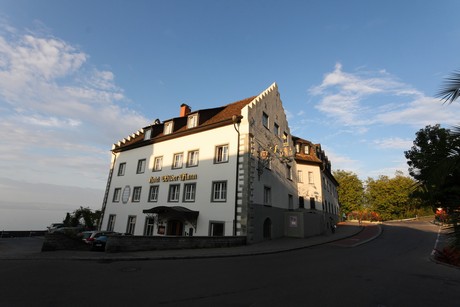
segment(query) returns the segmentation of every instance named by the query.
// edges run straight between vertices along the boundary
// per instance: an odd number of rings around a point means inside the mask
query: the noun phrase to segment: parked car
[[[81,225],[74,227],[62,227],[58,228],[51,232],[55,233],[59,233],[70,234],[75,235],[80,233],[85,229],[84,226]]]
[[[52,233],[53,232],[56,230],[65,226],[63,223],[53,223],[49,226],[47,226],[48,232]]]
[[[114,232],[112,231],[85,231],[80,234],[82,238],[83,241],[88,244],[93,244],[93,242],[97,239],[102,236],[106,236],[108,234],[114,234]]]
[[[102,235],[100,236],[92,242],[91,250],[100,250],[104,251],[107,241],[108,238],[107,235]]]

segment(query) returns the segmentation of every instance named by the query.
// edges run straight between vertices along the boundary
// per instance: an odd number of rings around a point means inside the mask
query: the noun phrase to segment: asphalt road
[[[0,306],[379,306],[460,306],[460,270],[437,264],[428,259],[436,240],[438,227],[426,222],[415,221],[383,225],[383,232],[377,239],[356,247],[345,247],[337,242],[290,252],[267,255],[228,258],[110,262],[80,261],[16,260],[0,261]]]

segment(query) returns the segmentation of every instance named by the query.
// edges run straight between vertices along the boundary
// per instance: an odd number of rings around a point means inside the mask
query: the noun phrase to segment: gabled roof
[[[302,144],[310,146],[310,149],[309,154],[305,154],[303,150],[295,154],[295,160],[299,163],[303,163],[301,162],[307,163],[322,164],[323,162],[317,155],[317,151],[316,149],[318,145],[316,145],[309,141],[298,137],[292,136],[292,138],[295,144],[299,143]]]
[[[150,125],[143,128],[113,145],[112,150],[116,152],[138,147],[160,141],[165,140],[222,126],[231,124],[233,123],[232,118],[235,115],[241,115],[241,110],[258,96],[254,96],[219,107],[199,110],[191,112],[186,116],[173,118],[160,123]],[[189,115],[193,115],[198,114],[198,126],[191,128],[187,128],[187,120]],[[170,134],[164,135],[164,123],[173,122],[173,132]],[[151,136],[148,140],[144,140],[145,134],[150,129]]]

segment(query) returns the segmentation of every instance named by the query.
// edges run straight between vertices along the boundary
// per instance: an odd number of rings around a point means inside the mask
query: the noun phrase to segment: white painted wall
[[[102,228],[106,228],[109,215],[116,214],[115,231],[125,233],[129,214],[137,216],[135,235],[143,235],[146,214],[142,213],[143,209],[148,209],[158,206],[182,206],[199,212],[197,226],[194,235],[209,235],[209,221],[220,221],[225,222],[225,235],[232,235],[234,214],[234,206],[237,141],[237,134],[232,125],[223,127],[186,136],[118,153],[103,221]],[[179,202],[168,202],[169,182],[154,183],[160,185],[158,202],[148,202],[148,196],[150,185],[149,180],[151,176],[179,175],[184,173],[194,174],[198,176],[197,180],[171,182],[181,185]],[[227,181],[227,197],[226,202],[211,202],[212,181]],[[215,146],[229,144],[229,163],[214,164]],[[131,186],[131,196],[127,204],[113,202],[114,188],[123,188],[127,185]],[[196,181],[196,197],[195,202],[183,202],[184,183],[191,183]],[[199,150],[199,164],[195,167],[186,167],[187,152],[192,150]],[[184,156],[184,166],[180,169],[172,169],[173,154],[183,152]],[[142,186],[142,193],[140,202],[132,202],[132,191],[135,186]],[[160,172],[152,172],[154,160],[158,156],[163,156],[163,166]],[[144,174],[136,174],[138,159],[147,159],[147,166]],[[117,176],[119,164],[125,162],[127,166],[124,176]]]

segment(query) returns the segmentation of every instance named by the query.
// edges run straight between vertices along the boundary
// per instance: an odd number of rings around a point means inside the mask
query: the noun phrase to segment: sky
[[[332,164],[332,168],[353,172],[363,180],[384,175],[392,177],[398,170],[407,174],[407,163],[403,152],[411,148],[416,132],[428,125],[440,124],[447,129],[460,123],[460,103],[444,104],[436,96],[447,76],[460,68],[460,27],[454,13],[460,10],[460,1],[347,1],[195,0],[146,1],[134,0],[0,0],[0,230],[40,230],[81,206],[100,210],[108,175],[112,145],[157,119],[164,120],[179,116],[179,106],[184,102],[194,110],[220,106],[259,94],[273,83],[277,83],[293,135],[321,144]]]

